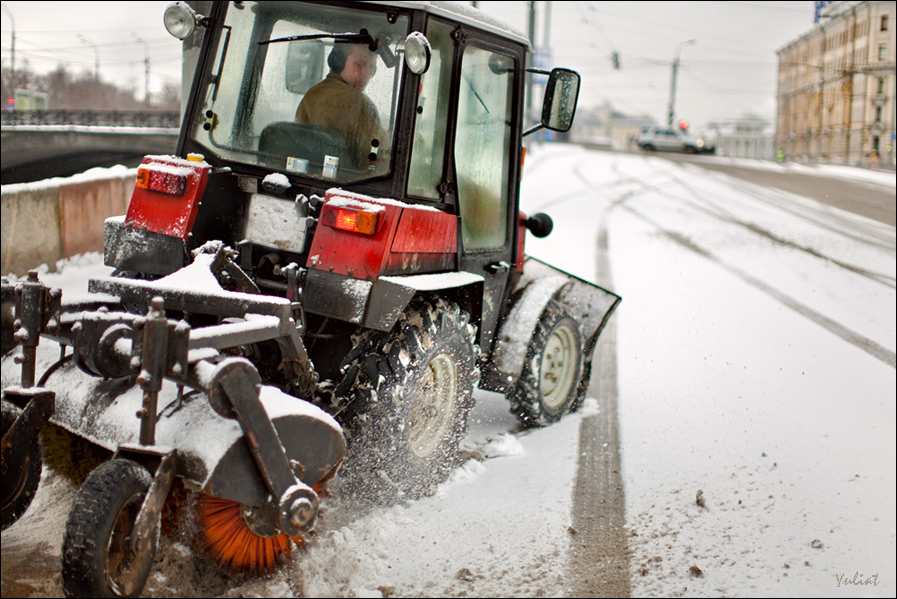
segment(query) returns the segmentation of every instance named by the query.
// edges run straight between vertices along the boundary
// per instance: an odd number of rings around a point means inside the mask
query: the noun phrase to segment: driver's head
[[[328,63],[331,69],[336,72],[350,85],[359,91],[363,91],[376,71],[376,55],[369,51],[368,47],[363,44],[341,44],[337,43],[334,47],[328,59]]]

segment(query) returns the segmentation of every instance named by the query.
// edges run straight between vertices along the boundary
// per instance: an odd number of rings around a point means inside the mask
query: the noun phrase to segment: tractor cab
[[[183,140],[186,151],[202,153],[208,160],[259,174],[279,171],[299,185],[323,189],[335,186],[363,186],[378,196],[456,206],[461,195],[488,188],[506,200],[516,186],[523,126],[523,78],[528,41],[523,35],[449,3],[354,3],[350,6],[318,3],[278,2],[216,2],[210,17],[188,16],[207,26],[209,39],[196,73]],[[558,69],[546,96],[552,102],[545,108],[546,126],[562,130],[569,128],[575,106],[579,75]],[[355,63],[361,60],[368,71],[362,82],[355,79]],[[177,2],[173,7],[186,13],[190,7]],[[331,99],[330,106],[316,95]],[[328,95],[327,86],[337,89]]]
[[[391,3],[215,2],[209,16],[196,15],[184,2],[170,6],[167,21],[171,34],[186,38],[196,24],[206,29],[178,147],[179,156],[201,155],[214,170],[184,248],[189,251],[211,240],[221,240],[240,251],[240,267],[270,292],[290,283],[280,267],[293,263],[309,268],[305,309],[314,314],[345,320],[346,306],[336,301],[345,277],[370,281],[379,277],[462,271],[482,278],[482,289],[468,309],[480,327],[482,344],[489,346],[515,277],[522,271],[522,231],[518,199],[525,127],[524,84],[529,43],[525,35],[454,3],[407,2]],[[548,73],[541,123],[530,129],[569,130],[575,109],[580,76],[564,68]],[[155,252],[138,266],[131,241],[112,265],[127,270],[165,275],[185,265],[180,258],[168,263],[158,257],[185,255],[185,251]],[[402,203],[398,226],[373,247],[370,242],[390,220],[389,205],[375,204],[374,214],[357,214],[358,198]],[[389,329],[395,320],[365,318],[364,326]],[[342,202],[357,200],[339,213],[331,209],[337,189]],[[369,301],[357,309],[373,315],[378,309]],[[160,238],[150,245],[182,244],[179,240]],[[328,226],[349,228],[334,239]],[[366,239],[362,222],[373,228]],[[361,253],[371,258],[358,265]]]

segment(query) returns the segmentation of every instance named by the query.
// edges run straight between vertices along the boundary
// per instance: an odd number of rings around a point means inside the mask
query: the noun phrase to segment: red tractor
[[[587,390],[596,340],[620,297],[524,255],[525,232],[544,237],[553,228],[549,216],[520,214],[518,192],[523,159],[523,136],[542,127],[565,132],[572,124],[580,81],[577,73],[562,68],[546,73],[541,123],[525,131],[524,88],[529,43],[525,36],[466,6],[425,2],[372,3],[215,2],[207,17],[176,1],[166,12],[165,24],[176,37],[202,40],[175,156],[146,156],[126,216],[106,221],[105,263],[116,269],[111,277],[91,280],[87,297],[67,302],[31,275],[27,282],[4,284],[3,527],[26,510],[41,474],[37,431],[46,423],[72,443],[98,448],[107,459],[87,476],[73,505],[63,541],[63,587],[68,595],[139,595],[152,566],[160,526],[168,506],[192,503],[202,547],[225,569],[264,571],[274,566],[316,521],[320,489],[333,478],[337,490],[388,502],[428,494],[456,467],[475,387],[505,393],[522,427],[548,425],[579,406]]]

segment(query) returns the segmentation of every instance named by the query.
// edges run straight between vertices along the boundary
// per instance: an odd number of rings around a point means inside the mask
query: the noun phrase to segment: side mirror
[[[572,125],[578,98],[580,83],[580,75],[574,71],[562,68],[556,68],[551,71],[547,85],[543,103],[541,125],[548,129],[560,132],[568,132]]]

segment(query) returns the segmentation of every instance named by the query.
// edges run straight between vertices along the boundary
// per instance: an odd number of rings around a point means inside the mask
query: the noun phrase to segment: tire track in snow
[[[897,368],[897,355],[889,349],[796,300],[774,287],[747,272],[727,263],[709,251],[697,245],[693,241],[674,231],[669,230],[625,203],[634,195],[631,191],[614,201],[614,207],[619,206],[648,223],[676,243],[694,252],[725,269],[747,283],[846,341],[893,368]],[[692,202],[645,183],[641,183],[644,189],[660,193],[678,201]],[[888,277],[871,276],[864,273],[857,273],[890,287]],[[734,220],[729,222],[751,228],[750,224]],[[579,179],[587,181],[579,170],[573,170]],[[823,255],[811,254],[820,259],[834,260]],[[663,172],[674,180],[678,179],[675,175]],[[691,188],[679,180],[677,182],[689,189]],[[625,173],[620,172],[620,176],[627,177]],[[722,221],[726,219],[717,215]],[[787,243],[788,247],[796,247]]]
[[[726,262],[679,233],[665,229],[662,225],[627,205],[621,207],[649,224],[674,242],[696,253],[705,259],[716,264],[755,288],[759,290],[851,344],[893,368],[897,367],[897,355],[892,351],[848,328],[836,321],[808,307],[754,276]]]
[[[573,495],[570,572],[571,586],[569,590],[572,597],[631,597],[628,538],[625,526],[625,497],[622,478],[617,408],[616,321],[612,317],[605,328],[597,344],[590,395],[599,398],[599,414],[584,417],[580,424],[579,458]],[[612,287],[607,249],[606,224],[603,215],[597,246],[597,280]]]
[[[690,192],[691,196],[685,197],[667,190],[659,184],[650,184],[633,179],[625,173],[618,171],[615,164],[613,169],[628,181],[637,182],[642,188],[641,192],[651,192],[660,194],[688,206],[697,211],[726,223],[739,226],[778,245],[799,251],[818,259],[828,262],[840,268],[891,288],[895,288],[895,278],[891,275],[872,271],[843,261],[828,255],[814,248],[784,238],[763,227],[741,219],[702,194],[683,178],[667,171],[660,171],[669,178],[664,184],[672,182]],[[823,224],[813,217],[783,208],[759,196],[746,191],[744,187],[738,187],[739,191],[786,211],[801,219],[838,234],[862,243],[888,248],[877,243],[873,244],[868,238],[857,237],[841,229],[837,229]],[[586,180],[579,171],[574,171],[581,180]],[[698,203],[695,199],[705,204]]]

